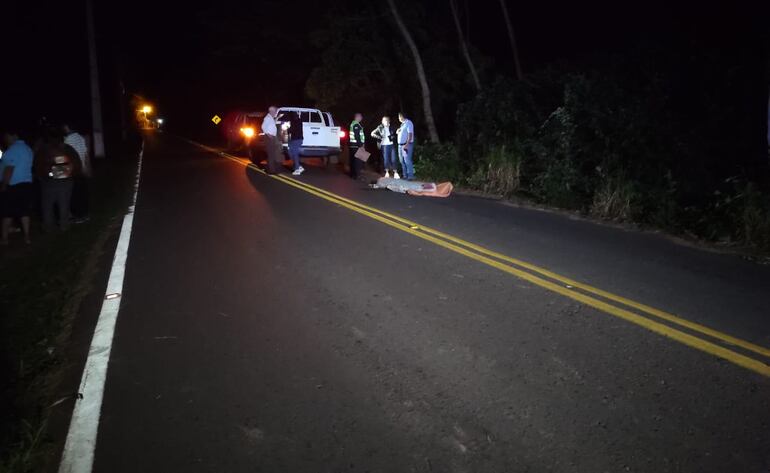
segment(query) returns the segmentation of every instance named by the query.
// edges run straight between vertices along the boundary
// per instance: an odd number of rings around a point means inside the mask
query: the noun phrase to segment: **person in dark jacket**
[[[291,112],[289,118],[289,127],[288,131],[289,135],[288,148],[288,152],[294,164],[294,169],[292,175],[299,176],[306,170],[301,166],[300,159],[301,148],[303,143],[303,123],[299,113],[297,112]]]
[[[33,173],[40,183],[43,227],[44,231],[49,232],[54,229],[54,209],[58,210],[59,226],[63,231],[69,227],[71,215],[70,210],[75,177],[81,174],[82,166],[80,157],[72,147],[64,143],[61,136],[51,132],[41,142],[36,151],[33,166]]]
[[[354,119],[351,123],[349,131],[349,153],[350,177],[354,179],[358,178],[362,162],[354,156],[359,149],[365,146],[365,135],[362,123],[363,117],[361,113],[355,113]]]

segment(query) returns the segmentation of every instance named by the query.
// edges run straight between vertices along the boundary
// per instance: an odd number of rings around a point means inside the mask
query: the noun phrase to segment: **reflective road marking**
[[[496,252],[475,244],[352,200],[284,175],[267,175],[269,177],[397,229],[527,281],[531,283],[632,323],[696,349],[708,353],[770,378],[770,367],[767,363],[770,353],[769,349],[644,304],[571,279],[527,262]],[[249,161],[194,142],[190,143],[266,175],[263,170]]]
[[[137,200],[143,155],[143,148],[139,155],[133,200],[124,218],[109,277],[104,299],[94,333],[85,365],[67,436],[58,473],[91,473],[93,466],[98,427],[108,366],[115,327],[120,307],[126,263],[132,228],[135,205]]]

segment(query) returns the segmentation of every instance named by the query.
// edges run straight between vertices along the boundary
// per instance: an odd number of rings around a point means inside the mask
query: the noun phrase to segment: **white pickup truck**
[[[314,157],[327,158],[334,163],[340,153],[342,131],[340,127],[336,126],[330,113],[311,108],[289,107],[280,107],[278,112],[276,120],[283,144],[284,151],[288,152],[288,130],[284,125],[289,121],[289,113],[294,112],[298,113],[303,123],[303,141],[301,152],[301,157]],[[242,134],[248,133],[246,141],[249,156],[254,160],[261,160],[267,158],[264,149],[263,134],[258,127],[262,125],[260,118],[258,125],[250,125],[240,129]]]
[[[288,134],[282,125],[288,121],[290,112],[298,113],[303,123],[303,142],[301,150],[301,156],[308,157],[330,157],[339,155],[341,148],[340,144],[341,136],[341,128],[336,126],[330,113],[321,111],[317,109],[292,107],[281,107],[278,111],[276,122],[282,131],[282,138],[284,150],[288,150]]]

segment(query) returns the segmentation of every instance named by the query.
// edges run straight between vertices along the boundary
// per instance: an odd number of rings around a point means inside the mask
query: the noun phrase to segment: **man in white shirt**
[[[64,143],[72,147],[77,152],[82,164],[82,173],[86,175],[90,176],[91,172],[90,165],[90,158],[86,141],[84,137],[72,129],[72,127],[66,123],[63,126],[63,131],[65,136]]]
[[[277,125],[275,119],[279,110],[274,106],[270,106],[261,126],[264,136],[265,150],[267,154],[267,174],[276,174],[280,172],[280,164],[282,160],[280,156],[282,152],[282,147],[278,133]]]
[[[64,123],[62,128],[65,136],[64,143],[73,148],[77,153],[82,165],[82,170],[80,174],[74,178],[74,183],[71,201],[71,213],[75,223],[80,223],[88,221],[90,204],[89,193],[89,180],[91,176],[91,162],[85,137],[74,131],[68,123]]]
[[[398,150],[403,173],[406,180],[414,180],[414,169],[412,160],[414,149],[414,126],[411,120],[405,117],[404,113],[399,113],[399,120],[401,124],[397,132],[398,142]]]

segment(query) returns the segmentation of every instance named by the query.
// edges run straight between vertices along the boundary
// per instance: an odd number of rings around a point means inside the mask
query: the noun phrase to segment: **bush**
[[[741,196],[738,210],[735,216],[737,235],[742,244],[766,250],[770,250],[770,197],[766,194],[759,192],[754,184],[748,183]]]
[[[702,209],[690,209],[692,213],[696,211],[699,217],[693,227],[696,233],[706,238],[735,243],[764,250],[770,250],[770,196],[766,193],[759,191],[757,184],[741,177],[730,177],[724,181],[726,191],[718,190],[714,192],[714,199],[712,203]]]
[[[439,182],[449,181],[455,183],[461,182],[462,176],[462,168],[455,145],[451,143],[435,144],[429,143],[425,143],[416,147],[414,154],[414,160],[415,172],[421,179]]]
[[[521,193],[548,205],[578,210],[607,220],[635,222],[709,238],[740,242],[754,247],[770,249],[770,183],[755,180],[769,174],[765,147],[751,147],[765,137],[755,122],[764,115],[745,113],[756,104],[767,104],[767,91],[746,75],[729,72],[746,70],[745,64],[731,64],[732,55],[716,51],[693,53],[687,46],[683,49],[635,51],[619,56],[600,58],[576,71],[554,66],[527,77],[527,81],[497,80],[457,110],[456,154],[452,154],[452,175],[458,183],[488,192],[506,195]],[[735,174],[755,176],[754,183],[744,181],[727,183],[726,178]]]
[[[521,180],[522,164],[523,158],[520,150],[513,146],[500,145],[491,147],[484,158],[483,163],[484,168],[485,181],[483,191],[509,196],[519,191],[521,187]]]
[[[631,181],[621,178],[607,178],[594,194],[590,210],[591,215],[602,219],[616,221],[633,221],[636,214],[635,209],[635,205],[639,197],[634,185]]]
[[[476,167],[473,173],[465,180],[464,184],[473,189],[505,196],[511,196],[520,190],[521,184],[521,170],[522,156],[518,151],[503,145],[490,148],[484,155],[476,159]]]

